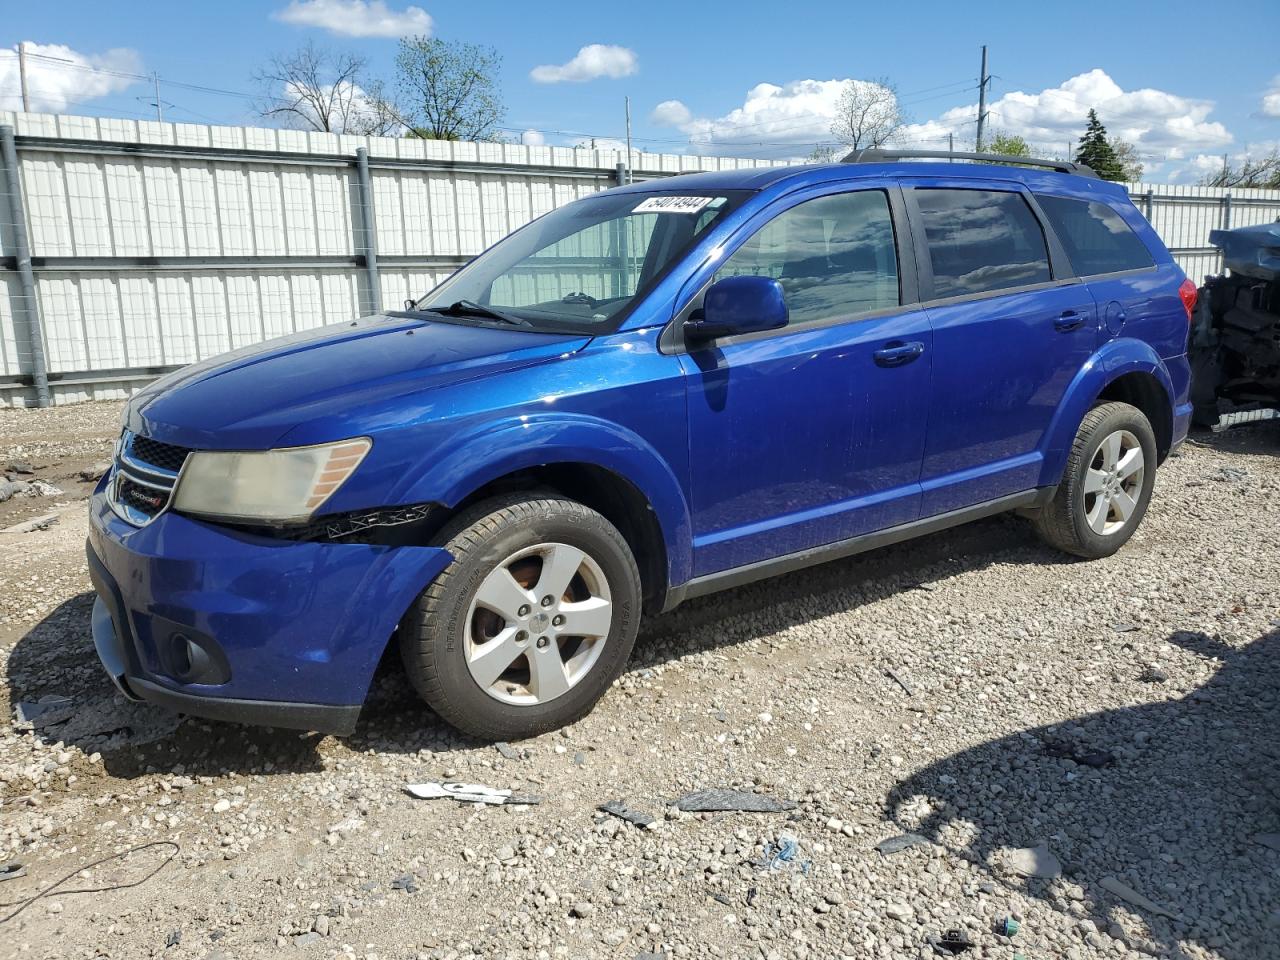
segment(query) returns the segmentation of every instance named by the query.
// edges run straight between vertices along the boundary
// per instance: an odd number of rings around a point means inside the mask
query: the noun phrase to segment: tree
[[[987,152],[1008,156],[1027,157],[1032,157],[1032,149],[1025,139],[1019,136],[999,131],[989,143]]]
[[[403,99],[409,135],[429,139],[462,140],[492,140],[497,138],[497,126],[505,114],[498,85],[501,58],[493,47],[419,36],[402,38],[397,56],[398,84]]]
[[[896,87],[886,78],[867,81],[851,80],[847,81],[838,99],[835,116],[830,127],[833,136],[852,150],[881,147],[898,133],[906,122],[898,103]]]
[[[840,156],[840,152],[833,145],[827,144],[817,144],[808,156],[807,161],[814,163],[831,163],[837,161]]]
[[[1224,159],[1222,169],[1201,179],[1200,184],[1204,186],[1254,188],[1280,188],[1280,150],[1273,150],[1270,154],[1257,160],[1246,157],[1238,168],[1232,166]]]
[[[266,67],[255,74],[253,79],[262,92],[257,106],[260,115],[296,128],[341,134],[382,135],[402,127],[397,107],[384,96],[380,81],[365,77],[366,61],[358,55],[319,48],[310,42],[293,53],[272,58]]]
[[[1113,149],[1123,171],[1122,179],[1126,182],[1136,182],[1141,180],[1144,172],[1144,165],[1139,157],[1133,144],[1118,139],[1113,142]]]
[[[1112,145],[1108,140],[1105,127],[1099,119],[1095,110],[1091,108],[1088,112],[1087,130],[1079,141],[1080,146],[1076,153],[1075,162],[1086,164],[1101,178],[1113,181],[1124,181],[1125,171]]]

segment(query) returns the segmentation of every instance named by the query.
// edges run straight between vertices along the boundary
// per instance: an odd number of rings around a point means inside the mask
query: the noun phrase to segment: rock
[[[1024,877],[1044,879],[1056,879],[1062,875],[1061,861],[1048,850],[1046,843],[1033,848],[1017,848],[1006,851],[1006,857],[1010,869]]]
[[[929,839],[917,833],[907,833],[882,840],[874,848],[884,856],[889,856],[918,845],[930,843]]]
[[[904,921],[909,919],[914,916],[914,911],[911,906],[904,902],[898,901],[890,901],[885,908],[885,915],[894,920]]]
[[[216,814],[221,814],[231,810],[231,801],[225,797],[215,802],[212,808],[212,812]]]
[[[31,462],[19,460],[10,462],[7,469],[11,473],[22,475],[32,475],[36,472]]]
[[[330,934],[330,918],[326,915],[321,915],[317,916],[313,924],[313,930],[322,937],[328,937]]]
[[[579,901],[573,905],[570,912],[573,917],[580,918],[585,918],[593,914],[595,910],[594,905],[587,901]]]

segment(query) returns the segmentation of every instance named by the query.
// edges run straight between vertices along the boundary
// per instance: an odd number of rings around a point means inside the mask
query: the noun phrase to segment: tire
[[[1137,408],[1122,402],[1106,402],[1091,409],[1080,425],[1055,497],[1039,511],[1033,521],[1039,536],[1054,547],[1082,558],[1096,559],[1112,555],[1126,543],[1138,527],[1149,505],[1157,467],[1157,453],[1154,432],[1146,416]],[[1136,449],[1142,456],[1136,472],[1120,476],[1135,463],[1129,458]]]
[[[438,715],[460,730],[486,740],[519,740],[570,724],[588,713],[626,666],[638,631],[643,592],[636,563],[624,538],[603,516],[576,502],[529,492],[490,499],[463,512],[443,529],[437,539],[455,559],[422,593],[401,626],[401,653],[411,684]],[[499,671],[508,655],[515,658]]]

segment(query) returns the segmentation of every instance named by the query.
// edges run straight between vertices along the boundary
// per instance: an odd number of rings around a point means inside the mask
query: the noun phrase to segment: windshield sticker
[[[632,213],[667,213],[690,214],[699,212],[715,198],[707,196],[654,196],[646,199],[633,209]]]

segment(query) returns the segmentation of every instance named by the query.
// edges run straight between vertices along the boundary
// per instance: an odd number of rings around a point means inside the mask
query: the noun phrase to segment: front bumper
[[[451,560],[442,548],[286,541],[247,534],[167,512],[140,529],[123,521],[110,509],[101,485],[91,500],[87,550],[90,575],[98,595],[93,614],[93,639],[105,669],[125,695],[211,719],[340,733],[351,733],[387,640],[416,596]],[[176,649],[195,650],[199,659],[171,654]]]

